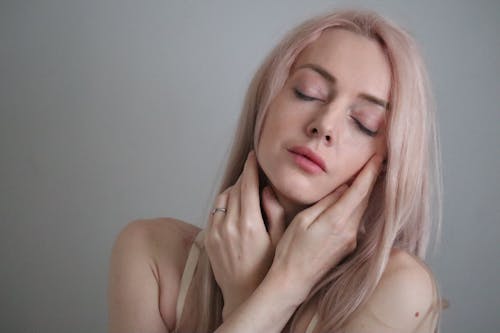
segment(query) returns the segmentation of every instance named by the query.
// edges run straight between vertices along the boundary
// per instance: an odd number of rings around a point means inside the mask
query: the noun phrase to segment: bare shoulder
[[[379,332],[432,332],[435,324],[435,303],[437,299],[437,291],[434,277],[431,271],[423,261],[405,251],[394,249],[391,254],[388,264],[374,292],[367,301],[365,305],[356,312],[348,325],[346,332],[369,332],[375,330]]]
[[[200,230],[200,228],[186,222],[169,217],[139,220],[130,222],[122,231],[122,233],[129,234],[142,240],[148,244],[149,249],[156,259],[177,259],[178,255],[182,255],[185,251],[182,250],[188,250],[197,234]]]
[[[171,330],[175,322],[175,310],[180,280],[190,247],[200,229],[194,225],[172,218],[156,218],[133,221],[127,224],[119,233],[114,244],[111,257],[108,294],[110,321],[110,331],[123,332],[143,331],[160,332]]]
[[[385,317],[389,319],[390,313],[394,314],[395,324],[419,323],[431,307],[436,297],[436,288],[433,274],[426,264],[418,258],[401,250],[394,250],[391,256],[386,269],[372,297],[372,310],[383,318]],[[386,300],[390,300],[394,303],[389,302]]]
[[[197,234],[201,228],[175,218],[165,217],[161,218],[146,219],[132,221],[125,226],[117,237],[117,243],[122,242],[132,245],[134,244],[147,254],[151,259],[152,263],[158,268],[167,263],[170,271],[178,270],[182,271],[187,253]]]

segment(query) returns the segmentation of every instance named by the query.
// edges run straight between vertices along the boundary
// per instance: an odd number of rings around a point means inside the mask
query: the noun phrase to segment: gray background
[[[171,216],[199,224],[204,220],[213,186],[222,166],[249,80],[264,56],[289,28],[316,13],[345,4],[373,8],[409,29],[419,41],[428,64],[439,111],[445,188],[443,242],[429,261],[451,306],[443,315],[443,332],[496,332],[500,331],[499,207],[499,152],[500,2],[496,1],[183,1],[66,1],[4,1],[0,2],[0,306],[0,332],[97,332],[106,330],[106,293],[108,261],[113,239],[126,222],[139,218]]]

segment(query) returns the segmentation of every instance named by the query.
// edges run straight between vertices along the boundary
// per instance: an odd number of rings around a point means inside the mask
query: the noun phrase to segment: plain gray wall
[[[172,216],[199,224],[205,219],[214,182],[224,161],[248,82],[264,56],[288,29],[310,16],[338,6],[355,5],[374,9],[408,28],[419,41],[428,64],[436,97],[441,134],[445,192],[442,245],[429,261],[451,306],[443,315],[442,332],[498,332],[500,328],[499,245],[500,95],[499,1],[115,1],[69,1],[65,0],[21,1],[0,1],[0,287],[0,332],[97,332],[106,330],[106,296],[108,261],[113,240],[125,223],[138,218]]]

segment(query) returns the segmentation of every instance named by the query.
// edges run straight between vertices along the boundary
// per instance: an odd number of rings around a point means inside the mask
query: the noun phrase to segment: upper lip
[[[295,146],[291,148],[288,151],[298,154],[302,155],[309,159],[321,167],[322,170],[326,172],[326,166],[324,161],[322,158],[309,148],[304,146]]]

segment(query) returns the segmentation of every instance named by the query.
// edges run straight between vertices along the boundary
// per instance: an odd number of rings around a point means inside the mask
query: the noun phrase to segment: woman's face
[[[341,185],[352,180],[372,155],[376,153],[385,155],[386,133],[386,109],[391,83],[390,67],[387,58],[377,42],[357,34],[341,29],[330,29],[323,32],[318,39],[302,51],[297,58],[283,88],[271,102],[263,126],[257,152],[257,158],[262,169],[282,204],[305,206],[318,201]],[[304,157],[290,150],[300,151],[300,147],[307,148],[324,161],[324,168]]]

